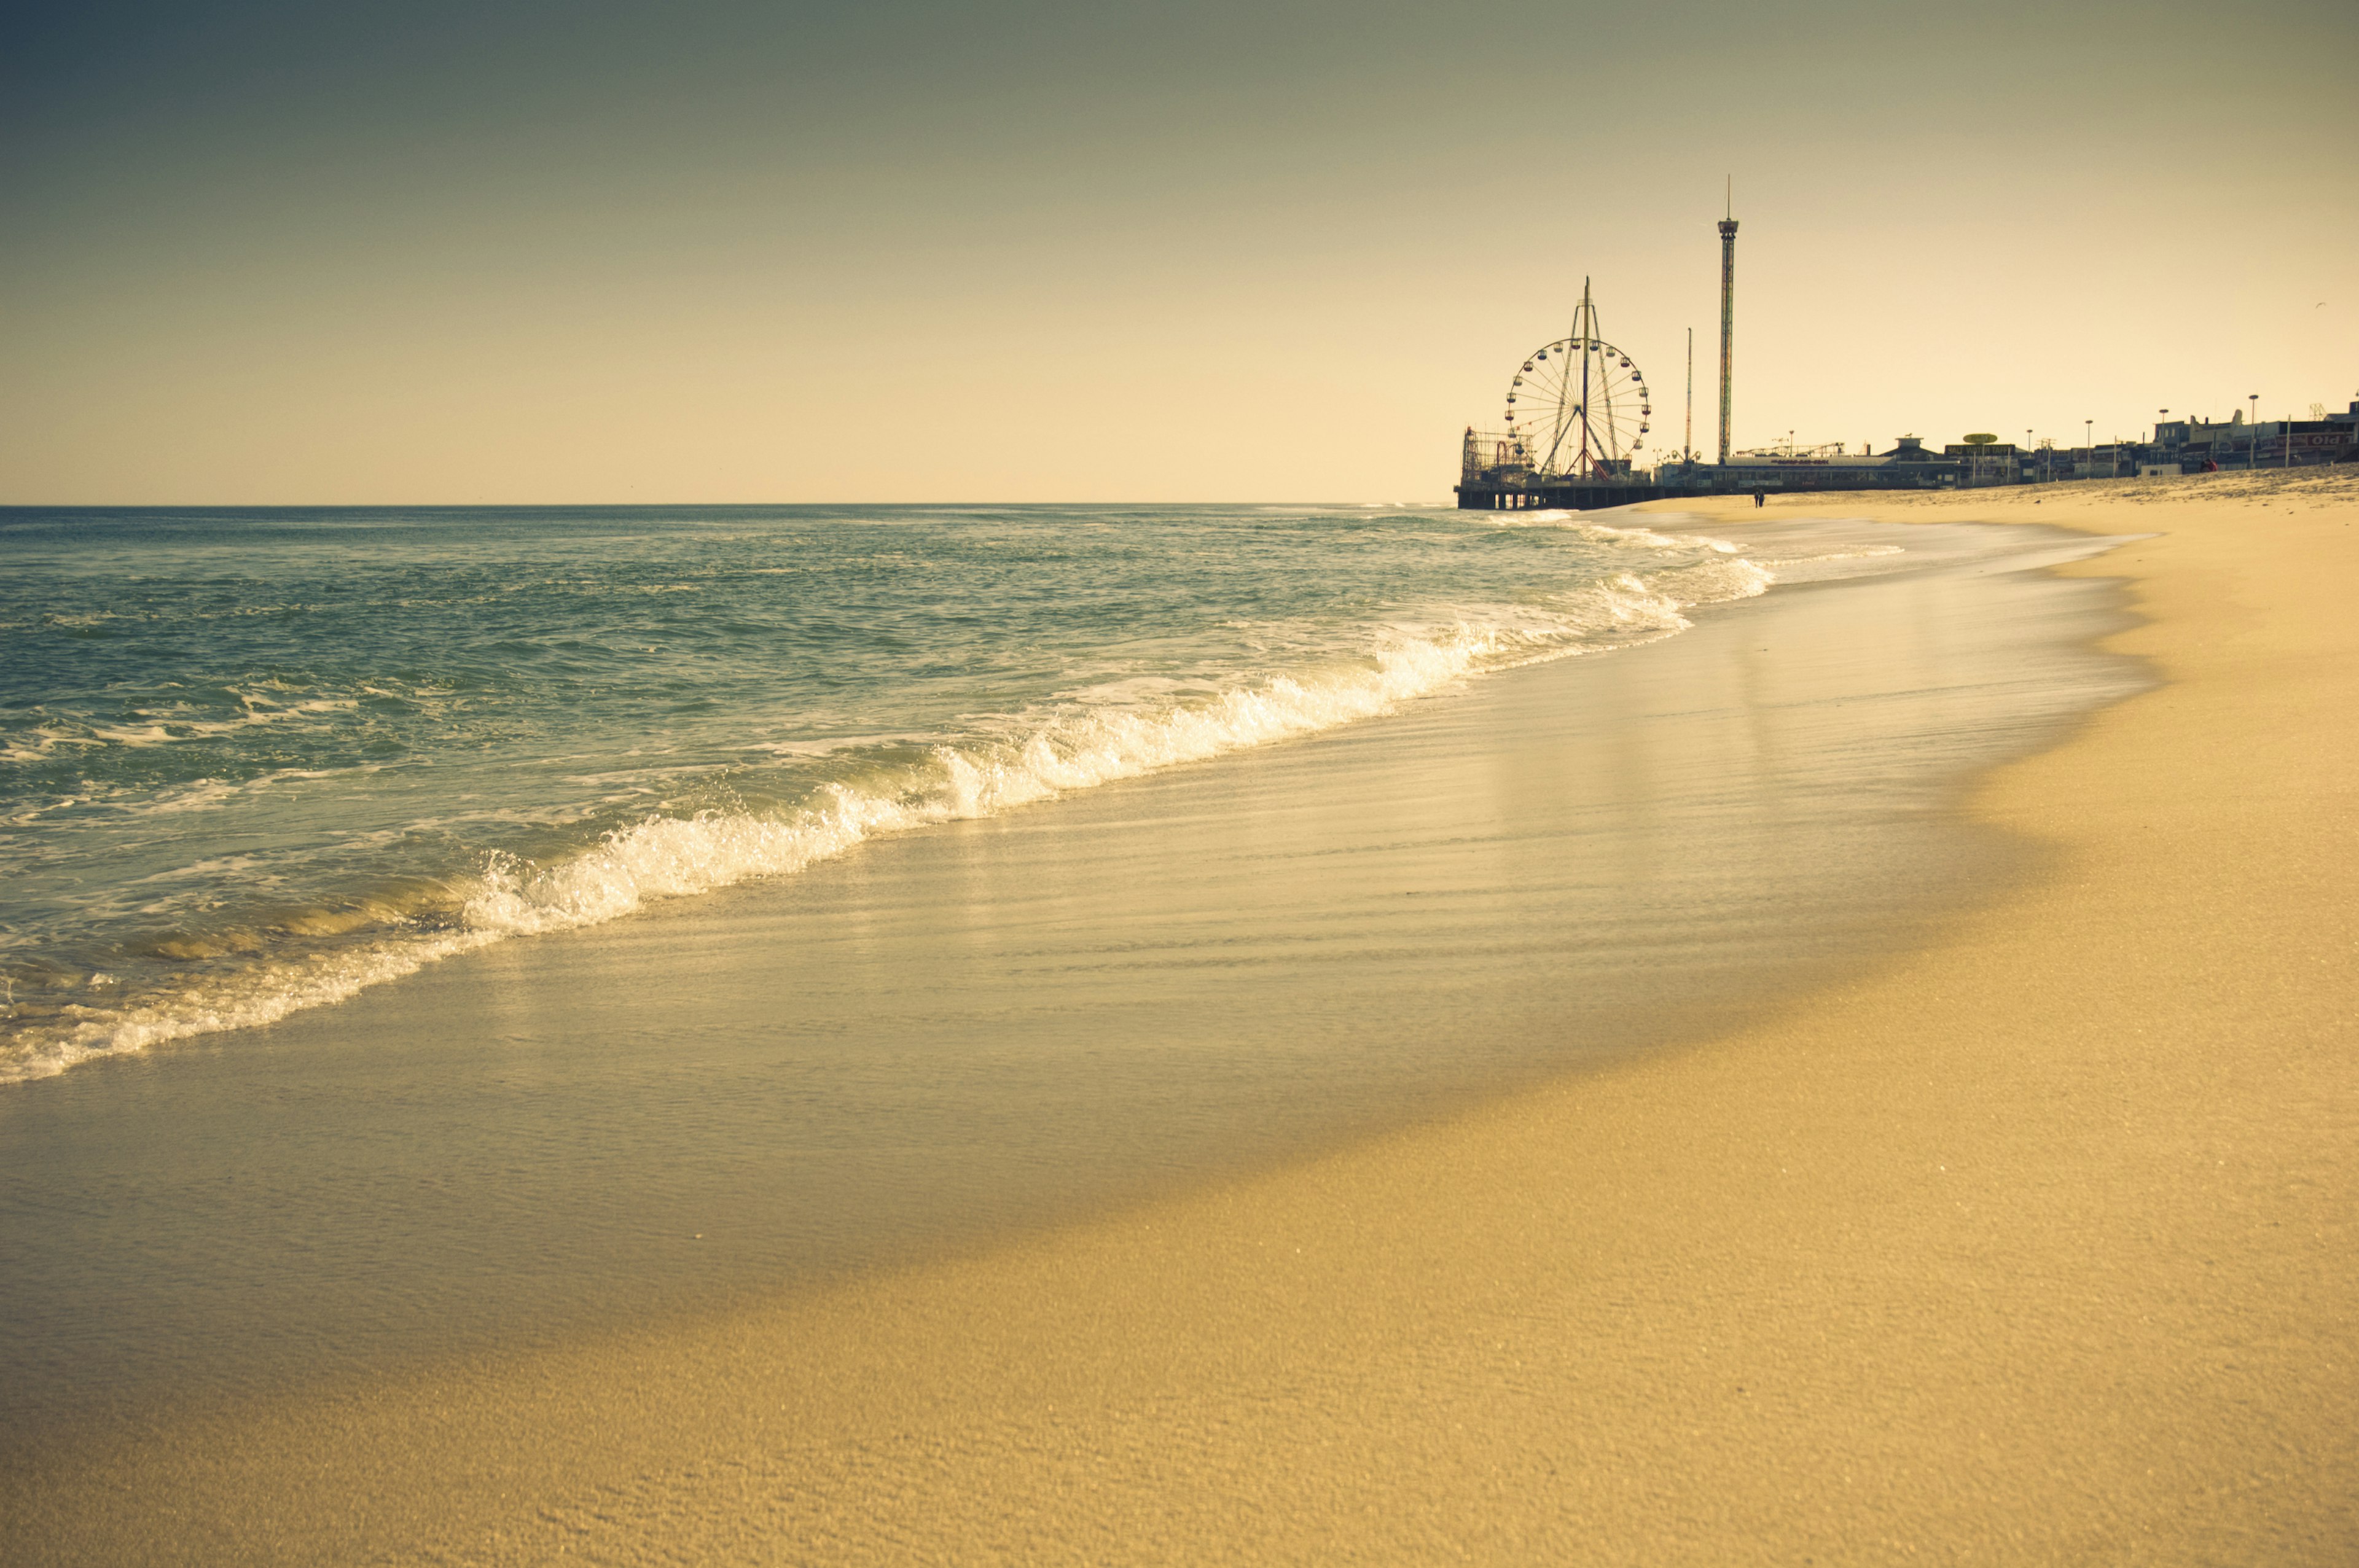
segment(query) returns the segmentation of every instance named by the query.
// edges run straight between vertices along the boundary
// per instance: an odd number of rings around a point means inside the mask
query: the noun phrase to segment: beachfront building
[[[2154,449],[2144,443],[2109,442],[2088,446],[2057,449],[2034,455],[2045,460],[2033,464],[2025,476],[2026,482],[2135,477],[2143,467],[2169,460],[2156,455]]]
[[[1724,463],[1677,462],[1664,464],[1657,472],[1658,484],[1676,492],[1738,492],[1755,491],[1801,491],[1944,488],[1962,484],[1964,469],[1958,460],[1929,450],[1919,437],[1903,435],[1888,452],[1847,454],[1840,448],[1759,450],[1735,453]]]
[[[2312,419],[2245,422],[2241,410],[2226,422],[2189,419],[2159,422],[2145,461],[2159,465],[2177,464],[2181,472],[2275,466],[2303,466],[2359,460],[2359,402],[2354,402],[2345,412],[2329,413],[2320,407]]]
[[[2359,402],[2354,402],[2348,412],[2311,420],[2264,421],[2256,428],[2256,460],[2265,467],[2274,461],[2285,466],[2359,461]]]
[[[1966,442],[1945,445],[1942,457],[1959,464],[1959,484],[1970,487],[2018,483],[2025,480],[2022,455],[2015,444],[1996,441],[1995,438],[1969,438]]]

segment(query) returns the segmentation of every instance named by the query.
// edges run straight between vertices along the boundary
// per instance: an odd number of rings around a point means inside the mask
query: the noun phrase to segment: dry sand
[[[2217,480],[1731,510],[1716,526],[1784,510],[2027,520],[2155,536],[2071,570],[2129,576],[2147,623],[2117,638],[2166,681],[1978,786],[1970,809],[2053,849],[2048,876],[1951,922],[1939,941],[1732,1035],[1562,1081],[1443,1123],[976,1258],[868,1281],[775,1312],[186,1428],[172,1443],[91,1463],[65,1487],[19,1497],[30,1539],[95,1559],[911,1563],[2348,1563],[2359,1560],[2359,1108],[2351,1058],[2359,691],[2359,489],[2348,478]]]

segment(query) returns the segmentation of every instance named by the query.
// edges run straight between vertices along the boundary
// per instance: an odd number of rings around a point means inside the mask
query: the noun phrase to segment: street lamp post
[[[2088,455],[2088,466],[2093,470],[2093,420],[2084,420],[2084,449]]]
[[[2248,395],[2252,406],[2252,413],[2248,424],[2248,468],[2257,469],[2257,394]]]

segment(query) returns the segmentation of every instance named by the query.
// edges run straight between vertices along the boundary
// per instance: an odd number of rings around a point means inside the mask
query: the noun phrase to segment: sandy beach
[[[1661,1048],[1581,1065],[1405,1130],[1327,1139],[1314,1156],[1031,1229],[1003,1245],[857,1275],[808,1295],[266,1401],[218,1401],[9,1484],[5,1561],[994,1563],[2347,1563],[2359,1556],[2359,1100],[2351,1069],[2359,663],[2359,484],[2347,476],[2219,477],[1915,498],[1803,498],[1711,511],[1715,531],[1796,516],[2016,522],[2144,538],[2060,571],[2125,580],[2138,623],[2106,639],[2159,682],[1979,779],[1951,809],[2027,867],[1882,950]]]
[[[1303,1568],[2359,1567],[2359,189],[2344,150],[2352,9],[2076,6],[1923,21],[1883,8],[1126,5],[18,6],[0,39],[0,1568]]]

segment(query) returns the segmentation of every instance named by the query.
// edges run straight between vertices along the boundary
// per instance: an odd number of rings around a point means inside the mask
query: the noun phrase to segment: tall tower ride
[[[1723,245],[1723,277],[1721,308],[1721,360],[1718,445],[1720,464],[1726,464],[1730,460],[1733,355],[1734,258],[1738,222],[1733,219],[1733,199],[1729,213],[1718,225]]]

